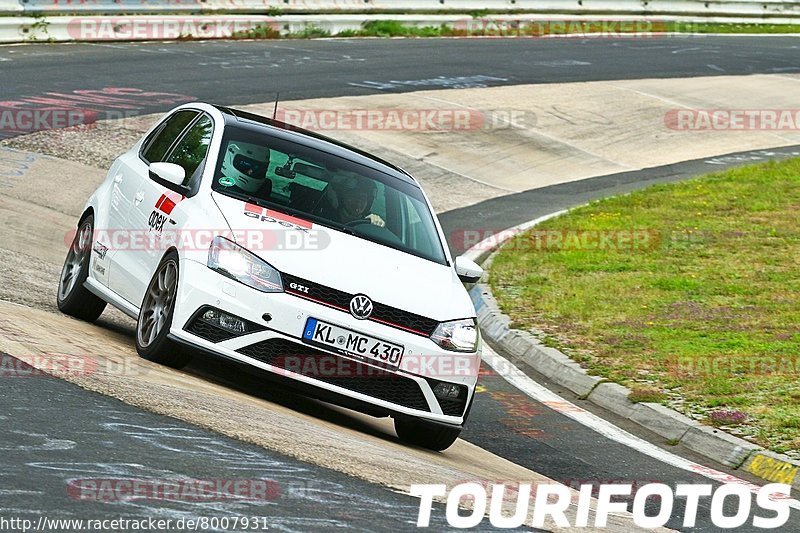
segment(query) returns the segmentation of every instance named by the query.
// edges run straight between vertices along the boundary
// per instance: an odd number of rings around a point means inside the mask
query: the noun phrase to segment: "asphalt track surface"
[[[489,85],[800,71],[800,41],[794,38],[668,37],[644,40],[573,39],[245,42],[0,47],[0,83],[5,101],[105,87],[130,87],[185,95],[198,99],[240,104],[267,101],[275,91],[290,99]],[[176,433],[200,431],[176,421],[152,415],[48,378],[4,383],[3,434],[4,488],[34,487],[45,495],[1,494],[0,511],[35,513],[74,509],[74,502],[64,495],[66,474],[29,465],[48,462],[85,463],[113,455],[114,462],[150,466],[193,477],[224,477],[231,463],[209,461],[207,454],[178,454],[169,461],[169,446],[141,447],[142,436],[116,434],[108,429],[115,424],[172,428]],[[522,394],[498,376],[488,372],[463,438],[494,453],[564,483],[705,483],[709,481],[667,465],[606,438]],[[793,155],[798,148],[755,152],[585,180],[494,199],[440,215],[446,231],[471,227],[504,229],[552,211],[657,182],[670,181],[747,162]],[[409,529],[416,515],[416,502],[318,468],[309,467],[202,431],[198,438],[214,440],[272,465],[268,477],[282,476],[285,484],[311,477],[329,486],[343,487],[341,494],[369,495],[380,504],[407,511],[384,519],[375,513],[365,528]],[[326,506],[316,509],[300,497],[270,508],[270,516],[308,526],[324,518]],[[192,364],[195,372],[215,375],[248,394],[264,394],[240,370],[200,359]],[[36,439],[43,435],[80,444],[58,450],[36,450]],[[141,107],[128,113],[162,112],[174,104],[143,102]],[[706,506],[701,506],[697,531],[713,531]],[[285,402],[297,402],[298,409],[314,412],[316,404],[288,395]],[[360,526],[363,515],[357,507],[343,521]],[[800,531],[797,512],[782,530]],[[140,503],[139,517],[159,507]],[[97,506],[100,516],[112,513],[107,502]],[[703,464],[708,464],[685,450],[672,450]],[[85,505],[79,506],[83,517],[88,517]],[[678,520],[667,525],[681,530]],[[258,473],[244,470],[241,477]]]
[[[53,519],[171,519],[175,531],[179,520],[206,517],[255,519],[260,532],[264,522],[277,531],[324,531],[348,528],[357,531],[392,531],[413,529],[419,504],[416,498],[386,490],[377,491],[371,484],[330,470],[322,469],[162,416],[152,414],[54,378],[37,375],[4,380],[2,425],[5,437],[0,445],[4,465],[0,474],[0,516],[29,519],[36,523],[41,514]],[[244,481],[255,490],[231,491],[241,498],[222,492],[219,497],[180,497],[157,500],[130,498],[123,482],[136,480],[153,483],[174,483],[182,479]],[[432,514],[431,527],[439,530],[447,526],[440,505]],[[94,490],[103,486],[119,488],[114,492]],[[259,490],[258,482],[266,483],[267,490]]]
[[[455,88],[542,83],[702,76],[792,73],[800,71],[800,43],[793,37],[741,37],[678,36],[644,38],[460,39],[382,40],[257,41],[160,43],[126,43],[5,46],[0,48],[0,91],[3,107],[23,99],[113,87],[132,88],[185,95],[185,100],[220,102],[229,105],[268,102],[279,92],[283,100],[415,91],[423,89]],[[158,112],[170,107],[153,98],[143,100],[139,109],[124,109],[132,113]],[[85,107],[102,113],[118,111],[84,100]],[[51,98],[49,105],[59,104]]]

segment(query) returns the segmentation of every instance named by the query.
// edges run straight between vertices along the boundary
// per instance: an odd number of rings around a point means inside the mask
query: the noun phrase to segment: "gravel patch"
[[[0,141],[0,146],[6,146],[21,150],[43,154],[82,163],[90,166],[104,169],[108,168],[117,157],[129,149],[157,119],[161,115],[149,115],[131,119],[108,121],[100,121],[96,123],[55,130],[47,130]]]

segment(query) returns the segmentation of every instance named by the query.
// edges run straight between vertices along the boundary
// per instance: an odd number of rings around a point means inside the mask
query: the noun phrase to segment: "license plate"
[[[404,350],[403,346],[378,339],[338,326],[326,323],[313,318],[309,318],[304,328],[303,339],[306,343],[329,349],[341,354],[353,356],[366,360],[378,362],[394,367],[399,366]]]

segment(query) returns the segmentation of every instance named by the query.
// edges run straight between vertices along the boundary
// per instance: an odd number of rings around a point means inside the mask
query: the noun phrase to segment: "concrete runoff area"
[[[756,75],[752,76],[568,83],[439,91],[317,100],[285,103],[285,108],[300,110],[298,117],[313,123],[314,115],[304,116],[303,110],[334,109],[427,110],[472,110],[483,127],[417,131],[413,129],[399,131],[374,129],[327,131],[330,135],[380,153],[388,149],[387,158],[395,152],[401,157],[424,163],[434,170],[443,169],[461,177],[464,187],[482,192],[487,185],[501,192],[516,192],[595,176],[645,168],[744,150],[800,144],[800,131],[699,131],[671,129],[667,124],[679,110],[758,110],[794,109],[800,84],[800,75]],[[272,103],[243,107],[264,114],[272,114]],[[430,186],[425,183],[427,170],[417,176],[434,198],[438,198],[435,182]],[[692,127],[690,120],[672,127]],[[452,209],[455,205],[442,205],[442,210]],[[454,192],[448,186],[443,197]]]
[[[377,154],[409,170],[420,181],[439,213],[499,196],[571,181],[747,150],[800,144],[800,129],[743,129],[690,129],[706,125],[699,118],[678,119],[677,112],[687,110],[751,111],[792,110],[796,106],[795,95],[800,86],[800,74],[764,75],[606,81],[445,90],[291,101],[282,103],[279,114],[302,125],[322,127],[320,132]],[[129,146],[161,115],[155,115],[61,130],[45,131],[4,141],[7,146],[46,153],[103,167]],[[398,127],[397,118],[407,118],[411,126],[420,121],[420,112],[435,112],[433,121],[442,120],[442,129]],[[237,107],[271,117],[274,102]],[[470,122],[453,125],[452,112],[465,111]],[[364,117],[367,112],[378,113],[372,128]]]

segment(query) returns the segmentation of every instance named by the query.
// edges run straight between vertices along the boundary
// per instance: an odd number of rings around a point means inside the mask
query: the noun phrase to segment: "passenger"
[[[266,175],[270,162],[270,152],[269,148],[238,142],[229,144],[221,169],[223,177],[228,180],[223,183],[224,186],[233,186],[249,194],[255,194],[263,198],[269,198],[272,188],[272,182]]]

